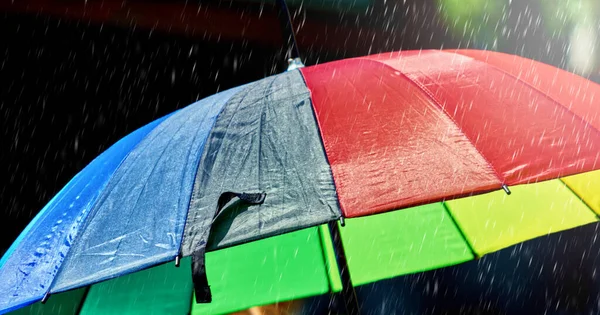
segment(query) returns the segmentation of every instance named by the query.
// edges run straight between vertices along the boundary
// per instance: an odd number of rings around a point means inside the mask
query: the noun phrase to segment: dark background
[[[0,49],[2,53],[0,69],[0,227],[0,254],[4,252],[30,220],[66,182],[102,151],[128,133],[152,120],[214,93],[284,71],[286,56],[276,9],[273,3],[205,1],[129,1],[126,8],[112,15],[95,14],[82,8],[79,1],[32,1],[29,5],[0,3]],[[400,309],[408,313],[523,313],[584,314],[598,312],[598,293],[596,225],[528,242],[464,265],[364,286],[358,289],[361,300],[382,315]],[[354,6],[341,3],[333,8],[310,4],[290,5],[303,60],[308,65],[349,57],[394,50],[462,47],[494,49],[531,58],[568,69],[568,38],[541,26],[532,27],[526,22],[544,14],[539,1],[501,1],[504,10],[500,19],[481,19],[472,14],[468,15],[473,22],[461,32],[451,27],[440,6],[443,1],[407,1],[365,2]],[[209,21],[218,12],[229,18]],[[596,69],[584,74],[597,81]],[[205,12],[201,17],[180,13]],[[387,291],[396,294],[383,303]],[[563,24],[567,36],[571,21]],[[220,29],[211,26],[220,21]],[[504,26],[513,32],[501,32]],[[456,24],[466,23],[462,17]]]
[[[141,27],[134,21],[118,15],[114,20],[104,21],[92,16],[65,17],[61,14],[79,1],[46,1],[55,7],[41,6],[36,10],[0,4],[0,19],[2,62],[0,66],[0,79],[4,88],[0,89],[0,153],[1,180],[0,185],[0,227],[4,235],[0,240],[0,253],[6,249],[30,220],[61,187],[97,155],[126,134],[159,117],[214,93],[284,71],[287,65],[284,44],[275,6],[269,4],[208,2],[204,7],[257,15],[270,16],[264,35],[258,34],[250,41],[242,34],[226,36],[189,21],[177,21],[162,27]],[[302,10],[292,7],[300,32],[302,57],[307,66],[337,59],[400,49],[434,48],[451,42],[425,21],[410,19],[411,10],[396,8],[395,20],[389,13],[394,7],[371,8],[368,14],[331,10]],[[176,13],[184,8],[184,1],[134,1],[132,6],[143,13],[147,4],[164,3]],[[416,14],[429,20],[435,18],[433,9],[418,6]],[[199,28],[195,33],[183,31],[186,26]],[[410,1],[405,5],[408,9],[420,1]],[[374,40],[360,34],[378,34]],[[396,21],[393,28],[385,26],[392,20]],[[150,16],[158,22],[163,16]],[[435,36],[420,36],[421,31]],[[241,32],[234,29],[223,33]],[[322,26],[316,33],[311,30]]]

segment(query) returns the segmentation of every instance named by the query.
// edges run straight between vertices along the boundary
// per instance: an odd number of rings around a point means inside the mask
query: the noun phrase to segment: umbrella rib
[[[93,204],[90,208],[85,218],[80,227],[72,238],[71,245],[65,253],[64,257],[61,262],[49,286],[48,285],[47,293],[50,293],[57,280],[58,276],[63,270],[64,262],[66,260],[69,253],[81,236],[81,235],[89,223],[89,221],[93,219],[96,213],[94,211],[98,205],[105,191],[109,185],[111,181],[113,175],[117,173],[121,168],[124,163],[135,149],[138,148],[143,141],[149,138],[151,133],[164,123],[164,121],[175,113],[172,113],[165,116],[164,120],[156,125],[144,135],[122,159],[112,173],[108,180],[104,184],[101,189],[96,199]]]
[[[591,205],[579,195],[565,182],[564,182],[562,178],[559,178],[559,182],[563,184],[567,190],[568,189],[573,195],[578,196],[576,197],[582,201],[582,202],[587,208],[590,211],[600,220],[600,214],[597,213],[593,210]]]
[[[227,138],[227,133],[235,115],[238,111],[238,108],[243,105],[244,101],[251,91],[250,86],[243,91],[247,92],[244,95],[236,105],[234,111],[233,109],[233,114],[227,123],[227,127],[225,130],[225,134],[223,137],[223,139]],[[204,233],[203,231],[201,239],[205,238],[210,237],[210,230],[214,221],[214,218],[209,224],[208,230],[203,224]],[[259,172],[257,176],[259,178],[258,182],[260,183],[260,144],[259,146],[258,161],[259,167],[258,165]],[[266,90],[270,90],[277,79],[273,78],[269,84],[269,86]],[[190,199],[190,206],[188,206],[188,216],[189,214],[192,199],[197,195],[193,193]],[[220,148],[221,148],[222,142],[220,142],[218,147],[215,151],[218,153]],[[203,159],[201,158],[197,168],[199,169]],[[224,107],[219,116],[226,111]],[[185,225],[187,225],[187,216],[186,218],[186,222],[184,226],[184,234],[185,232]],[[262,115],[261,117],[261,129],[262,127]],[[259,134],[259,145],[261,139]],[[212,132],[212,130],[208,137],[209,139]],[[194,191],[196,191],[196,187],[194,187]],[[191,247],[195,248],[198,246],[193,246]],[[227,103],[223,106],[227,106],[228,102]],[[220,189],[223,189],[222,185]],[[205,244],[206,247],[209,244]],[[181,253],[181,247],[179,251]],[[209,174],[205,171],[204,173]]]
[[[525,81],[519,77],[514,75],[503,69],[489,63],[478,60],[472,57],[468,56],[458,53],[451,53],[454,55],[459,54],[457,55],[463,56],[477,62],[485,64],[486,66],[496,70],[503,74],[513,78],[517,82],[528,87],[532,90],[535,91],[555,104],[559,104],[557,107],[561,108],[584,123],[584,124],[592,129],[600,136],[600,130],[593,125],[585,119],[574,112],[570,108],[558,101],[553,98],[536,87]],[[442,51],[442,53],[447,54],[452,54],[448,52]]]
[[[505,184],[505,180],[501,177],[499,172],[495,168],[494,166],[487,158],[477,147],[473,141],[468,137],[462,129],[460,125],[449,115],[439,101],[426,87],[403,72],[387,64],[387,63],[376,60],[370,59],[365,59],[374,62],[381,64],[395,72],[398,72],[427,96],[453,123],[458,129],[461,133],[471,144],[474,149],[475,149],[488,165],[494,173],[496,177],[500,182],[503,186]]]
[[[262,149],[263,132],[265,121],[264,123],[266,113],[265,110],[268,105],[269,97],[271,93],[269,93],[272,89],[277,79],[273,79],[269,84],[267,88],[264,89],[265,96],[264,100],[267,104],[261,106],[261,111],[259,115],[258,137],[258,141],[257,174],[257,182],[258,190],[261,191],[262,189],[261,185],[262,179],[261,173],[262,169],[261,165]],[[260,235],[262,228],[262,220],[261,211],[259,210],[257,211],[258,221],[258,230]]]
[[[148,183],[148,179],[155,171],[157,166],[160,159],[165,153],[168,150],[163,150],[157,160],[157,162],[153,166],[149,176],[146,179],[142,188],[136,199],[135,203],[131,209],[135,209],[142,195],[146,189]],[[97,213],[100,202],[104,202],[108,197],[110,193],[109,191],[103,191],[104,198],[94,205],[95,210],[94,215],[90,219],[85,222],[89,224],[90,221],[94,219],[94,218]],[[120,238],[118,242],[116,247],[114,256],[117,257],[121,245],[124,238]],[[129,169],[123,176],[118,179],[118,183],[130,173],[132,169]],[[132,215],[127,215],[127,225],[129,225],[131,221]],[[171,137],[167,143],[166,148],[173,142],[173,137]],[[181,124],[177,132],[178,132],[182,129],[184,124]],[[129,154],[124,160],[129,158]],[[189,116],[186,121],[191,119]],[[159,124],[164,126],[163,123],[167,123],[165,122]],[[135,157],[138,159],[139,155]],[[160,133],[160,130],[156,131]],[[109,186],[110,180],[107,186]],[[158,129],[155,128],[153,131]],[[143,140],[139,142],[142,143]],[[143,139],[146,140],[146,138]]]
[[[39,213],[44,217],[37,218],[37,215],[34,219],[30,224],[32,227],[28,226],[26,228],[24,231],[4,254],[0,260],[0,270],[5,262],[9,260],[9,257],[16,248],[21,243],[17,243],[22,237],[23,233],[29,230],[33,229],[34,225],[37,225],[47,217],[50,211],[54,207],[48,207],[47,211],[43,211],[44,209]],[[75,188],[77,183],[81,181],[81,177],[79,173],[72,180],[73,184],[66,190],[54,204],[59,204],[65,199],[69,192]],[[54,277],[50,282],[50,284],[44,294],[42,300],[46,299],[47,300],[49,296],[50,289],[58,272],[54,276]],[[16,284],[17,291],[24,281],[23,279]],[[65,257],[69,253],[70,248],[68,248],[65,254]],[[64,261],[64,256],[60,263],[60,267]],[[53,199],[49,202],[53,202],[54,198]],[[19,271],[24,273],[23,271],[19,270]]]
[[[441,202],[444,209],[456,227],[465,243],[469,249],[475,260],[480,259],[482,255],[480,255],[475,251],[474,247],[468,239],[465,232],[463,230],[457,220],[452,214],[452,213],[448,208],[448,204],[447,206],[446,202]]]
[[[186,230],[190,224],[194,225],[198,219],[193,217],[191,218],[192,222],[190,222],[190,216],[189,216],[192,206],[192,200],[199,199],[200,191],[199,192],[200,187],[197,182],[200,173],[210,175],[206,169],[201,169],[202,162],[206,159],[207,154],[207,145],[210,146],[210,140],[214,130],[214,125],[210,131],[201,157],[197,167],[193,185],[192,192],[188,205],[184,223],[181,241],[178,252],[178,256],[183,256],[183,247],[187,237]],[[228,99],[223,106],[215,121],[215,126],[216,123],[224,112],[232,99],[243,92],[245,93],[239,102],[235,103],[236,109],[234,111],[234,115],[240,105],[245,99],[251,91],[251,86],[249,86],[240,91],[237,92]],[[224,137],[225,137],[233,119],[233,115],[228,123]],[[218,152],[223,142],[220,142],[215,152]],[[192,244],[192,249],[190,254],[194,251],[196,246]],[[202,224],[202,230],[206,227]],[[202,233],[202,239],[204,236],[202,231]],[[214,165],[208,165],[211,167]]]
[[[141,190],[138,195],[134,204],[131,208],[134,212],[142,196],[146,190],[148,185],[149,179],[155,172],[157,167],[165,153],[169,150],[166,149],[169,148],[175,137],[174,136],[178,134],[188,121],[192,119],[193,116],[190,115],[179,127],[173,136],[170,138],[165,146],[165,149],[162,151],[154,164],[150,173],[147,177]],[[115,252],[115,256],[118,256],[118,252],[124,238],[121,238],[118,243]],[[129,214],[127,221],[127,227],[130,223],[133,215]]]
[[[203,153],[199,158],[198,162],[195,166],[195,169],[192,184],[192,188],[184,216],[183,226],[179,235],[180,237],[180,242],[178,246],[177,254],[175,257],[175,263],[176,267],[179,267],[180,259],[182,256],[182,249],[183,243],[185,236],[185,230],[192,201],[195,197],[195,182],[197,177],[200,170],[200,165],[202,161]],[[232,95],[226,100],[224,102],[223,106],[217,115],[217,118],[215,119],[215,123],[219,116],[230,99],[238,93],[238,92]],[[201,148],[203,149],[207,146],[212,130],[213,124]],[[202,122],[204,123],[207,119],[208,115],[203,118]],[[188,159],[189,161],[189,154]]]

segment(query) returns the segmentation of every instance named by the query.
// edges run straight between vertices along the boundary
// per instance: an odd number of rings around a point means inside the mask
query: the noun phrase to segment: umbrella
[[[340,232],[348,258],[350,268],[369,270],[369,276],[351,276],[356,285],[394,274],[414,272],[463,262],[527,239],[597,221],[598,201],[598,171],[600,167],[600,113],[594,105],[598,85],[562,70],[519,57],[486,51],[406,51],[344,60],[283,73],[209,97],[139,129],[114,145],[84,169],[46,205],[0,261],[0,311],[9,311],[48,298],[50,294],[76,289],[174,260],[178,265],[183,257],[191,257],[191,275],[197,302],[211,302],[210,284],[217,289],[219,280],[207,277],[205,252],[308,228],[350,217]],[[383,273],[372,269],[373,258],[396,257],[396,251],[414,255],[390,260]],[[381,254],[373,244],[387,244],[388,253]],[[425,231],[426,237],[416,243],[413,237]],[[354,246],[364,252],[353,256]],[[393,226],[384,234],[386,223]]]

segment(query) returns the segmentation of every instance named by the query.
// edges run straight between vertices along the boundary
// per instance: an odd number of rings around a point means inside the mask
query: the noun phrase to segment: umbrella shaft
[[[301,57],[297,43],[293,25],[290,13],[287,5],[285,0],[276,0],[276,4],[277,6],[280,23],[282,30],[283,41],[286,46],[286,57],[292,59]]]

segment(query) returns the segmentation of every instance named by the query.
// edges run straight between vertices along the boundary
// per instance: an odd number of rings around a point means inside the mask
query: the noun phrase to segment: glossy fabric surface
[[[558,71],[555,75],[556,79],[540,81],[529,75],[513,74],[516,66],[510,63],[512,56],[489,53],[491,59],[496,58],[493,64],[485,63],[487,52],[470,53],[476,57],[442,51],[409,51],[340,61],[301,69],[311,93],[323,140],[332,169],[343,212],[348,218],[499,189],[502,184],[515,185],[556,178],[600,168],[600,132],[596,129],[598,109],[590,100],[600,89],[595,83]],[[549,71],[546,66],[534,64],[543,74]],[[575,87],[586,91],[575,95]]]
[[[173,259],[178,253],[182,237],[194,179],[205,142],[218,114],[225,102],[239,90],[232,89],[200,101],[177,112],[158,125],[128,156],[113,176],[97,202],[65,261],[51,290],[57,292],[93,283],[135,271]]]
[[[453,121],[443,113],[431,99],[399,72],[377,61],[356,59],[327,64],[302,70],[312,94],[313,102],[327,153],[334,177],[342,210],[348,218],[401,208],[416,204],[426,203],[471,191],[487,191],[500,188],[501,184],[494,171]]]
[[[94,160],[69,182],[40,212],[19,237],[3,257],[0,272],[0,312],[7,311],[40,300],[46,292],[50,290],[50,286],[63,262],[66,255],[70,254],[77,234],[81,231],[90,210],[100,193],[123,160],[136,145],[164,119],[160,119],[142,128],[122,139]]]
[[[558,68],[529,59],[518,56],[489,51],[467,50],[458,50],[456,53],[484,62],[489,66],[495,67],[546,95],[546,96],[567,108],[577,116],[586,121],[597,130],[600,130],[600,110],[598,110],[598,103],[600,96],[600,86],[596,83],[574,74]]]
[[[600,168],[600,132],[594,128],[588,122],[571,111],[568,104],[563,104],[518,78],[509,74],[501,69],[478,60],[449,52],[427,51],[420,54],[409,55],[403,58],[387,59],[382,61],[405,74],[413,82],[421,87],[460,128],[496,172],[503,183],[513,185],[539,181]],[[559,90],[563,88],[561,80],[554,83],[552,90]],[[596,106],[590,104],[589,112]]]

